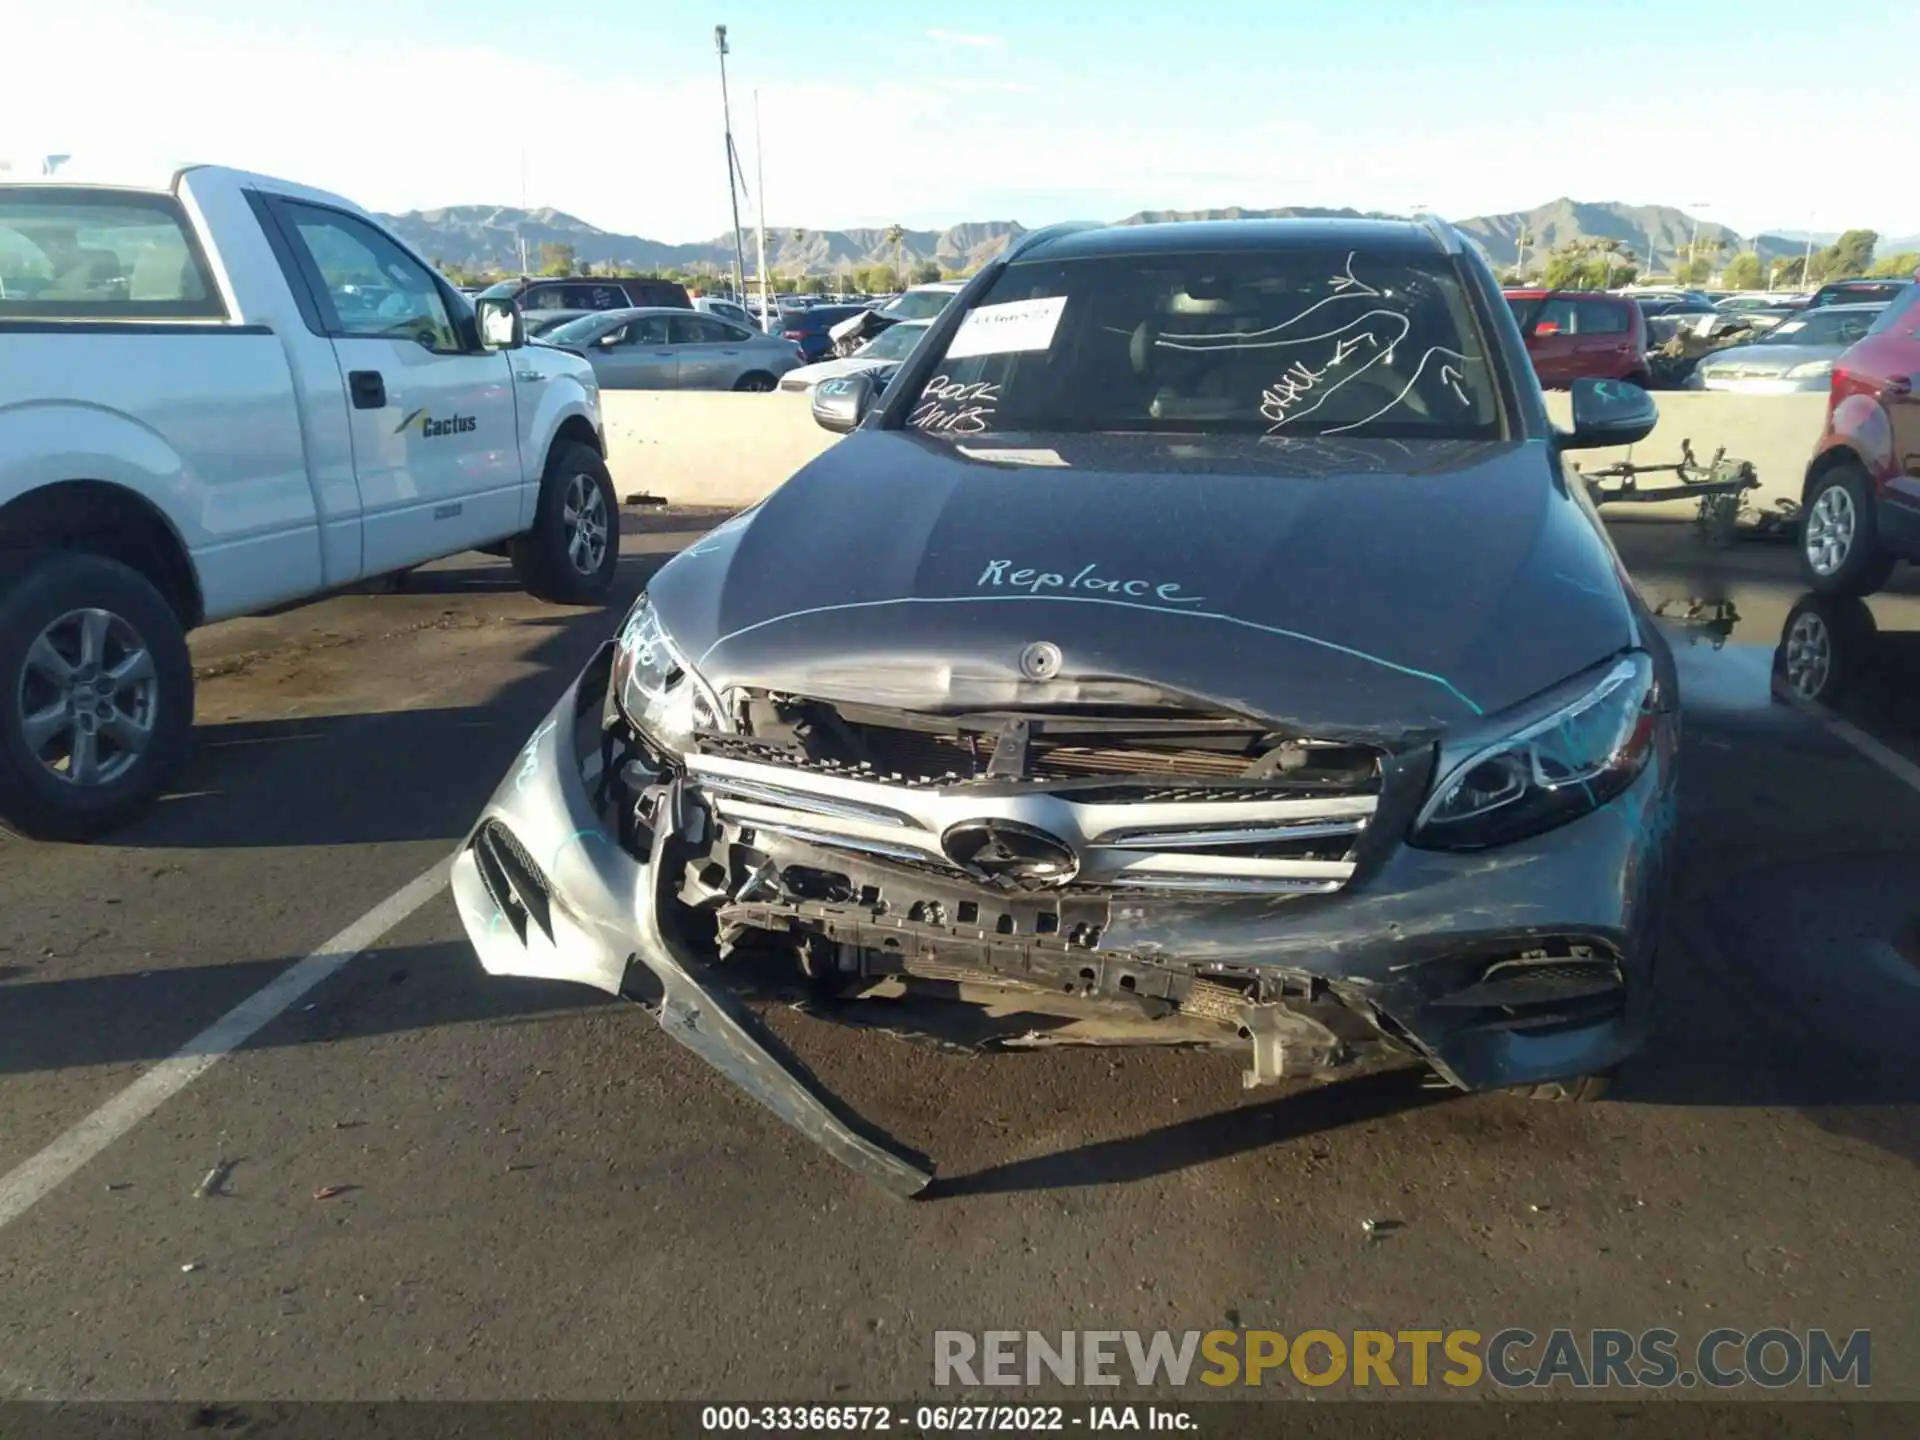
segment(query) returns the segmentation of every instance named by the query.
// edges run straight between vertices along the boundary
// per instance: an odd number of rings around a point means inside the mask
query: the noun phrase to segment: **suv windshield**
[[[1343,247],[1222,253],[1143,254],[1015,263],[1007,268],[953,334],[906,421],[911,428],[956,438],[1006,431],[1336,434],[1410,438],[1494,439],[1502,435],[1493,372],[1461,282],[1442,255],[1364,254]]]
[[[915,290],[903,294],[885,306],[880,313],[897,320],[916,320],[931,319],[939,315],[953,299],[957,292],[945,290]]]
[[[927,322],[903,322],[887,329],[857,352],[862,359],[902,359],[907,356],[928,328]]]

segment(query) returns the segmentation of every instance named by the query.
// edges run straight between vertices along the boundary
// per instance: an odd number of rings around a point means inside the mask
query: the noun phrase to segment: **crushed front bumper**
[[[738,1000],[708,978],[706,961],[665,929],[653,893],[673,827],[657,826],[646,863],[629,856],[596,813],[583,766],[581,732],[595,733],[613,650],[607,645],[528,741],[514,770],[500,786],[453,865],[452,888],[460,916],[488,973],[571,980],[619,994],[631,963],[642,965],[652,981],[645,991],[664,1030],[844,1163],[894,1193],[910,1197],[933,1178],[925,1161],[874,1134],[824,1090]],[[546,917],[516,926],[495,892],[501,880],[482,871],[483,862],[500,853],[478,842],[505,834],[519,853],[508,858],[534,871],[516,886]],[[545,896],[523,893],[544,887]]]
[[[1290,900],[1116,900],[1091,958],[1116,985],[1205,975],[1305,977],[1376,1028],[1389,1047],[1423,1060],[1462,1090],[1532,1085],[1605,1070],[1629,1055],[1644,1031],[1666,878],[1674,799],[1672,736],[1634,785],[1607,807],[1544,835],[1486,852],[1444,853],[1396,846],[1387,861],[1341,894]],[[599,792],[601,713],[614,648],[606,645],[531,738],[456,857],[452,886],[463,922],[488,973],[570,980],[652,1003],[663,1028],[840,1160],[892,1192],[912,1196],[932,1180],[930,1164],[871,1129],[813,1079],[724,982],[713,941],[681,932],[678,903],[688,859],[712,839],[713,817],[683,782],[661,777],[651,825],[627,827]],[[1554,968],[1538,956],[1566,941],[1615,969],[1619,985],[1612,999],[1549,1025],[1532,1022],[1510,988],[1516,976],[1537,986]],[[1258,1022],[1241,1032],[1259,1054]],[[1258,1009],[1287,1019],[1283,1005]]]

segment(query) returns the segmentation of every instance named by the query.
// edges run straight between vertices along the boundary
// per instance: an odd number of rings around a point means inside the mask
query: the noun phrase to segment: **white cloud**
[[[994,48],[1002,45],[1002,38],[995,35],[959,32],[936,28],[925,31],[927,37],[944,44],[977,48]]]

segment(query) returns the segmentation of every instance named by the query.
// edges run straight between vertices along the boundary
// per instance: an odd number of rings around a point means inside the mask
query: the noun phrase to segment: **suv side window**
[[[0,318],[97,320],[226,319],[226,311],[178,202],[170,196],[35,186],[0,190]]]
[[[583,310],[606,310],[628,308],[631,303],[622,288],[616,285],[604,283],[599,284],[571,283],[556,288],[564,297],[564,308]]]
[[[1908,286],[1904,294],[1897,296],[1875,320],[1867,334],[1874,335],[1886,333],[1898,327],[1907,330],[1913,338],[1920,338],[1920,281]]]
[[[1574,334],[1625,334],[1631,328],[1625,305],[1615,302],[1600,300],[1579,300],[1574,303]]]
[[[302,202],[281,200],[278,205],[319,281],[322,301],[330,311],[328,333],[343,337],[413,340],[439,353],[458,353],[465,350],[433,274],[374,225],[351,215]]]

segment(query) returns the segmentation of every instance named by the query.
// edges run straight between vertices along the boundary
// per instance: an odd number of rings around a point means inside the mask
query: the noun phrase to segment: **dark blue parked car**
[[[807,362],[811,363],[830,357],[833,342],[828,332],[835,324],[864,312],[869,307],[854,305],[827,305],[808,308],[782,309],[780,313],[781,331],[784,338],[799,345]]]

